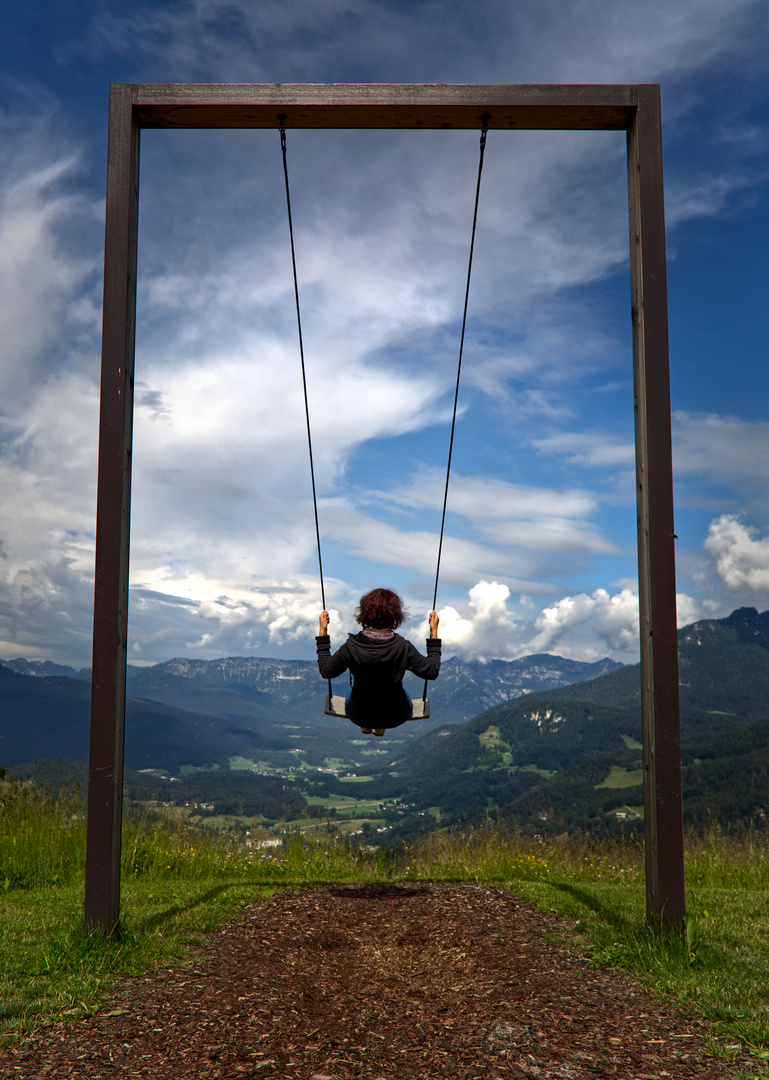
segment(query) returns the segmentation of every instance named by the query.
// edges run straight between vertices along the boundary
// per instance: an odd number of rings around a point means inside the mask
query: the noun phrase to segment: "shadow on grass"
[[[550,882],[550,887],[557,891],[568,895],[578,902],[592,911],[606,924],[617,930],[630,934],[639,929],[639,927],[618,911],[609,906],[587,891],[577,886],[565,883]]]
[[[176,916],[183,914],[208,903],[225,893],[235,889],[252,889],[256,892],[267,889],[271,895],[276,891],[290,891],[300,888],[331,887],[338,886],[338,882],[331,880],[301,879],[285,879],[250,881],[239,879],[215,886],[208,889],[195,898],[184,904],[178,904],[137,921],[136,928],[140,931],[152,931]],[[261,898],[255,895],[253,903],[258,903]]]
[[[227,883],[210,888],[196,898],[185,904],[178,904],[141,920],[137,924],[137,929],[141,931],[151,931],[176,916],[191,911],[199,906],[204,905],[226,892],[243,884],[237,882]]]

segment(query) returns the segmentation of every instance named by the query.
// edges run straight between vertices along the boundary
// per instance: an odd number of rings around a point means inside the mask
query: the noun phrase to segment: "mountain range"
[[[350,758],[350,740],[357,730],[351,725],[322,715],[326,688],[314,662],[253,658],[227,658],[211,661],[178,658],[150,667],[127,669],[126,764],[136,769],[155,768],[177,773],[184,766],[228,765],[231,758],[275,760],[273,764],[285,764],[284,756],[295,750],[300,736],[310,765],[323,765],[327,758]],[[22,658],[0,662],[0,763],[12,765],[45,757],[83,759],[89,754],[90,672]],[[620,669],[622,665],[607,658],[592,664],[542,654],[512,661],[466,662],[450,657],[443,665],[440,680],[430,688],[432,719],[421,722],[421,731],[438,725],[462,723],[487,707],[542,689],[550,689]],[[398,732],[400,742],[412,741],[418,733],[408,724]],[[411,677],[410,694],[421,697],[422,685]],[[344,693],[344,680],[338,680],[339,693]]]
[[[398,822],[388,835],[391,840],[423,831],[428,820],[461,821],[490,813],[524,828],[550,832],[576,828],[626,831],[643,825],[640,682],[639,665],[622,667],[609,659],[587,666],[549,655],[483,664],[448,660],[431,692],[432,720],[397,729],[383,740],[361,738],[353,726],[321,715],[324,686],[310,662],[231,658],[215,661],[175,659],[153,667],[129,670],[126,739],[126,765],[178,774],[193,766],[258,768],[243,781],[255,793],[278,773],[300,799],[352,793],[359,799],[399,800]],[[679,630],[679,648],[684,809],[686,821],[763,822],[769,807],[769,613],[743,607],[722,620],[702,620]],[[84,758],[87,753],[88,673],[10,670],[24,661],[0,663],[0,761],[10,764],[45,757]],[[165,799],[182,788],[162,779],[132,776],[137,788],[162,785]],[[212,785],[203,771],[185,781],[185,791]],[[229,783],[220,771],[217,792]]]

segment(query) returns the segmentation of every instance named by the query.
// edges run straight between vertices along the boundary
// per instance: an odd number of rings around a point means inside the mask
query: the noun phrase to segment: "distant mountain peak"
[[[679,629],[679,644],[690,643],[702,645],[705,640],[711,642],[721,636],[724,641],[737,639],[741,643],[759,646],[769,651],[769,610],[761,613],[754,607],[743,607],[735,610],[723,619],[703,619]]]
[[[21,657],[9,660],[0,660],[1,665],[19,674],[34,677],[74,677],[77,673],[76,669],[47,660],[28,660]]]
[[[250,681],[255,675],[269,672],[274,678],[289,677],[290,672],[314,666],[314,662],[301,660],[284,660],[260,657],[224,657],[213,660],[191,659],[178,657],[153,666],[151,670],[191,680],[202,679],[209,681]]]

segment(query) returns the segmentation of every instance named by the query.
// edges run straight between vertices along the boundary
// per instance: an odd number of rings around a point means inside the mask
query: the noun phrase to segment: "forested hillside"
[[[755,608],[741,608],[722,620],[703,620],[679,629],[679,668],[682,733],[692,734],[704,730],[723,730],[744,724],[747,719],[760,719],[767,715],[769,702],[769,611],[760,614]],[[578,697],[596,704],[634,709],[640,714],[640,673],[638,665],[632,665],[602,677],[581,683],[577,695],[571,686],[552,690],[549,696],[557,699]]]
[[[520,825],[546,831],[569,829],[628,829],[642,825],[643,803],[641,744],[640,671],[636,664],[591,681],[518,699],[488,710],[436,742],[423,740],[392,761],[391,766],[402,770],[396,781],[417,807],[434,804],[448,818],[494,811]],[[769,750],[763,747],[769,731],[769,614],[742,608],[723,620],[705,620],[679,630],[684,795],[686,819],[696,824],[707,817],[726,823],[760,818],[769,811]],[[369,786],[373,793],[393,785],[385,777]]]

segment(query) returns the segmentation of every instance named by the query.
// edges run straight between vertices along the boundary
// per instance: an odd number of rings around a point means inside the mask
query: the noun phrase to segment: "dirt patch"
[[[106,1010],[80,1023],[60,1024],[0,1057],[0,1077],[183,1080],[234,1080],[245,1077],[309,1080],[407,1080],[525,1078],[561,1080],[650,1080],[660,1078],[712,1080],[729,1076],[730,1067],[703,1055],[700,1023],[663,1006],[623,974],[588,969],[586,962],[545,939],[568,924],[543,914],[504,891],[480,886],[418,884],[326,887],[279,894],[252,907],[243,919],[218,932],[198,953],[197,962],[128,981]]]

